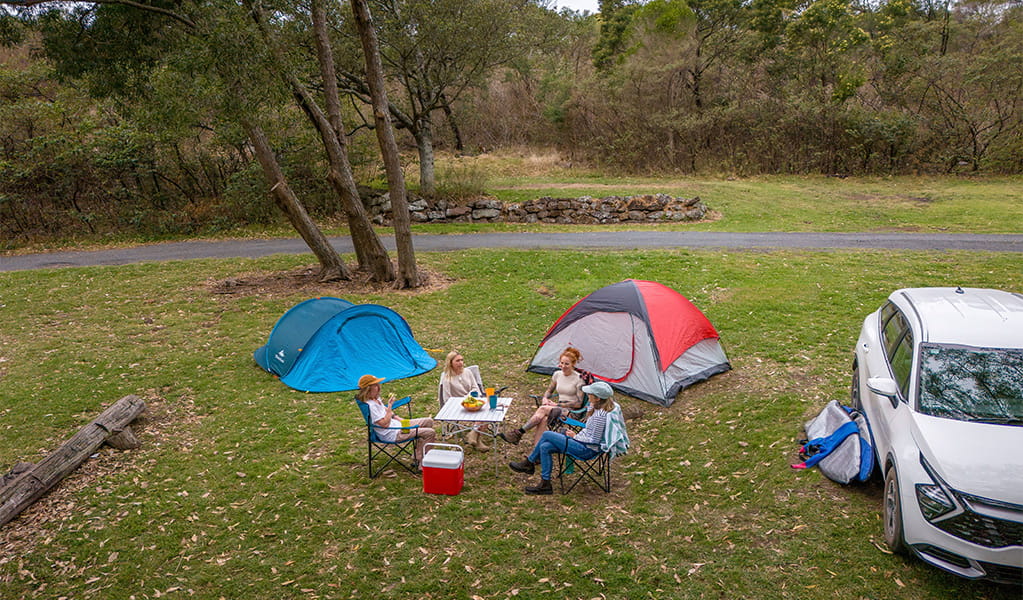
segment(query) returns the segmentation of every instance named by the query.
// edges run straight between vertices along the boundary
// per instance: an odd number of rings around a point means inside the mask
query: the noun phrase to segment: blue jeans
[[[580,460],[589,460],[598,455],[599,451],[563,434],[550,431],[545,431],[528,458],[531,462],[541,461],[541,479],[550,480],[552,470],[552,453],[563,453]]]

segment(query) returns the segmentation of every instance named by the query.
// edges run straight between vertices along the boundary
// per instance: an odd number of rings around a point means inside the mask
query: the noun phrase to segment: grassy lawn
[[[305,256],[0,273],[0,466],[39,461],[120,396],[139,393],[149,405],[138,451],[102,450],[53,492],[0,531],[0,597],[5,598],[696,598],[1019,598],[1019,591],[956,578],[882,550],[879,484],[841,487],[815,471],[792,471],[802,424],[830,399],[847,399],[851,353],[862,319],[896,287],[938,285],[988,286],[1023,291],[1019,255],[984,253],[711,251],[550,252],[479,250],[419,255],[422,264],[445,279],[427,292],[368,291],[355,294],[331,287],[227,293],[216,283],[299,269],[312,261]],[[602,285],[629,278],[656,280],[680,291],[705,312],[718,329],[735,370],[682,392],[670,409],[619,397],[642,415],[628,421],[633,450],[615,462],[611,495],[585,486],[566,496],[526,497],[520,489],[530,480],[502,465],[520,456],[505,444],[499,457],[466,452],[466,487],[458,497],[424,495],[419,480],[404,472],[367,479],[363,424],[349,394],[304,394],[290,390],[257,368],[252,357],[284,310],[313,295],[337,295],[358,303],[383,303],[404,315],[424,348],[462,350],[489,382],[506,385],[517,399],[511,420],[525,419],[529,394],[542,389],[546,379],[523,371],[545,329],[572,303]],[[819,183],[828,197],[874,193],[889,222],[849,208],[856,200],[807,212],[808,229],[838,229],[849,210],[855,225],[936,230],[951,211],[960,181],[938,186],[931,202],[903,199],[884,182],[848,181],[770,180],[762,194],[743,181],[707,183],[697,191],[727,216],[713,228],[756,229],[757,215],[770,215],[772,198],[799,197],[810,205]],[[1019,191],[995,217],[964,214],[953,230],[1019,231]],[[385,386],[385,391],[414,395],[417,416],[434,413],[437,371]],[[1009,186],[978,183],[970,198],[997,197]],[[783,212],[803,215],[803,208],[792,201]]]

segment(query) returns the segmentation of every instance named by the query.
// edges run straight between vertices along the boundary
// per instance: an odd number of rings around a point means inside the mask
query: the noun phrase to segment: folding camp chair
[[[465,427],[460,427],[457,423],[445,422],[441,433],[443,437],[449,437],[466,429]],[[480,370],[478,364],[465,367],[473,376],[481,392],[485,389],[482,380]],[[447,374],[442,372],[441,376],[438,383],[437,397],[439,405],[442,409],[446,401],[443,395],[443,385]]]
[[[402,430],[402,427],[395,427],[381,428],[372,423],[368,404],[356,399],[356,404],[361,412],[367,427],[368,470],[370,478],[375,478],[387,467],[393,462],[403,467],[411,473],[416,474],[415,459],[415,451],[416,435],[402,441],[387,441],[380,438],[377,434],[377,429],[391,429]],[[411,418],[411,397],[407,396],[393,403],[392,410],[405,406],[408,414],[408,418]],[[374,459],[379,465],[374,471]],[[418,429],[418,426],[411,426],[410,429]],[[407,456],[410,460],[401,460]],[[383,460],[383,464],[378,463]]]
[[[606,493],[610,493],[611,485],[611,454],[602,450],[594,458],[587,460],[581,460],[564,453],[556,453],[558,466],[558,478],[562,494],[568,494],[576,485],[585,480],[590,480]]]
[[[599,445],[599,453],[588,461],[572,457],[565,452],[557,453],[558,477],[562,493],[567,494],[577,485],[585,479],[594,483],[607,494],[611,490],[611,459],[627,452],[630,443],[626,432],[624,418],[620,406],[616,404],[606,420],[603,438]],[[566,479],[570,480],[566,488]],[[568,443],[566,438],[566,451]]]

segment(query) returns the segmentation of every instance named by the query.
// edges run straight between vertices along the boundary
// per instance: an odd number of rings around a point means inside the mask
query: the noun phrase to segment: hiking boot
[[[517,428],[509,432],[500,432],[499,435],[503,440],[511,444],[517,445],[520,441],[524,432],[521,429]]]
[[[553,489],[550,480],[545,480],[541,479],[539,486],[527,486],[524,490],[526,494],[535,495],[549,495],[553,494]]]
[[[535,464],[526,458],[525,459],[509,463],[510,468],[515,471],[520,473],[531,474],[535,473]]]

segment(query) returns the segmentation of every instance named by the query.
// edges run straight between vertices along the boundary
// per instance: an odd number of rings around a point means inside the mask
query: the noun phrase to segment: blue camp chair
[[[590,460],[580,460],[562,452],[557,454],[558,476],[560,487],[563,494],[569,493],[576,485],[585,480],[591,481],[607,494],[611,492],[611,459],[627,452],[630,444],[626,431],[624,418],[620,405],[616,404],[607,419],[603,438],[599,445],[598,454]]]
[[[375,478],[393,462],[403,467],[411,473],[417,474],[417,467],[415,463],[415,451],[416,435],[399,442],[382,440],[377,434],[377,429],[392,429],[403,430],[399,427],[380,428],[372,423],[368,404],[361,401],[356,398],[355,401],[363,417],[367,427],[368,470],[370,478]],[[411,397],[407,396],[393,403],[392,410],[405,406],[408,414],[408,418],[411,418]],[[378,467],[374,470],[373,460],[378,462]],[[411,429],[418,429],[418,426],[412,426]],[[382,459],[384,464],[379,464]]]

